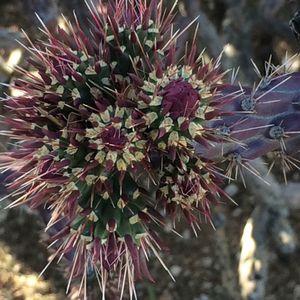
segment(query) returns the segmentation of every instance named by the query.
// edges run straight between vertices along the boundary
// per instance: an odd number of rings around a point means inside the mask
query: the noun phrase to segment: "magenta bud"
[[[98,74],[102,73],[101,72],[101,66],[99,60],[97,63],[96,61],[94,68],[95,68],[95,72]]]
[[[115,219],[109,219],[106,225],[106,230],[111,233],[115,232],[117,228],[117,223]]]
[[[39,74],[45,83],[47,85],[51,85],[52,81],[50,77],[50,76],[45,73],[41,71],[39,71]]]
[[[151,101],[151,97],[146,94],[145,93],[141,91],[138,96],[141,100],[147,104],[150,104]]]
[[[143,78],[140,77],[135,74],[131,73],[128,74],[131,79],[132,79],[133,83],[139,87],[140,87],[144,85],[144,82]]]

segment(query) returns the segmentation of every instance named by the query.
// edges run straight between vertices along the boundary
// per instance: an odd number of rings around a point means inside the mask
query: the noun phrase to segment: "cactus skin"
[[[112,273],[120,274],[121,296],[127,284],[131,298],[135,296],[134,283],[136,279],[146,278],[153,281],[146,262],[151,251],[167,269],[157,253],[166,247],[156,232],[159,226],[164,226],[167,218],[175,219],[183,213],[195,232],[201,215],[210,220],[210,204],[218,201],[218,197],[225,194],[222,189],[223,179],[215,162],[223,157],[210,146],[214,142],[230,145],[231,149],[224,154],[238,154],[244,159],[252,159],[281,146],[280,142],[269,137],[270,124],[285,126],[284,130],[297,131],[293,121],[297,116],[297,73],[275,77],[265,88],[267,99],[284,95],[287,88],[296,92],[288,95],[271,110],[245,100],[241,106],[256,110],[245,119],[245,113],[240,113],[241,99],[236,97],[237,87],[220,83],[222,78],[219,68],[219,62],[204,64],[201,53],[198,57],[194,40],[184,57],[182,66],[175,60],[176,36],[171,36],[172,13],[163,13],[162,1],[150,0],[147,7],[143,0],[113,0],[106,6],[99,1],[99,9],[91,3],[89,7],[92,21],[91,36],[85,36],[77,22],[75,26],[69,25],[68,32],[58,28],[58,33],[52,33],[44,28],[48,41],[31,47],[32,57],[29,61],[39,74],[34,74],[21,71],[22,78],[14,82],[14,87],[24,92],[24,96],[8,98],[6,104],[12,115],[4,121],[12,128],[8,133],[17,146],[0,157],[3,167],[13,172],[7,179],[7,188],[13,200],[11,207],[25,203],[34,208],[45,207],[52,242],[56,245],[55,257],[68,256],[71,260],[69,272],[69,286],[73,278],[82,278],[81,286],[86,287],[89,273],[94,272],[99,280],[104,298],[106,283]],[[241,148],[237,145],[239,141],[248,143],[250,147]],[[231,133],[234,126],[247,130]],[[272,134],[280,137],[281,131],[278,127]],[[245,88],[245,98],[251,91]],[[272,90],[277,83],[283,83]]]
[[[299,152],[300,146],[299,134],[300,130],[300,101],[300,73],[286,73],[269,78],[262,87],[258,86],[254,91],[248,87],[239,87],[232,85],[226,84],[219,88],[220,92],[220,96],[215,97],[216,105],[225,115],[217,120],[207,121],[205,125],[207,129],[217,132],[222,140],[208,147],[204,147],[199,144],[195,146],[197,153],[201,156],[214,161],[229,161],[231,167],[243,166],[248,161],[262,156],[270,152],[274,151],[277,157],[281,162],[285,178],[286,180],[286,172],[292,167],[299,169],[298,160],[292,157]],[[222,136],[226,131],[226,137]]]

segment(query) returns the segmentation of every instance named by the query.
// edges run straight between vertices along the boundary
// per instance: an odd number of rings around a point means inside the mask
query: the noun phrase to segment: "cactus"
[[[205,126],[214,131],[223,138],[221,145],[211,144],[209,148],[199,145],[195,145],[196,150],[199,155],[208,159],[216,161],[228,161],[228,174],[230,178],[233,168],[236,172],[241,171],[241,176],[243,180],[243,168],[250,169],[248,162],[254,159],[273,151],[275,159],[271,166],[271,169],[277,159],[281,165],[285,181],[287,181],[286,173],[292,168],[300,168],[299,161],[295,158],[300,146],[299,134],[300,124],[298,121],[300,116],[299,107],[299,85],[300,73],[295,73],[291,74],[286,71],[282,72],[282,67],[272,67],[268,61],[266,70],[272,69],[271,74],[264,76],[256,88],[242,87],[231,85],[224,85],[221,89],[221,95],[213,99],[219,103],[219,110],[233,113],[229,116],[206,122]],[[256,173],[254,169],[252,172]]]
[[[292,145],[296,141],[298,130],[298,74],[285,74],[268,78],[252,93],[250,89],[222,83],[223,74],[219,69],[220,60],[204,64],[203,53],[197,53],[195,38],[188,47],[182,61],[177,62],[176,55],[178,33],[173,33],[172,24],[174,7],[167,13],[163,6],[163,1],[151,0],[147,4],[142,0],[114,0],[104,4],[87,3],[91,16],[91,35],[84,34],[77,19],[74,26],[68,22],[68,30],[58,28],[55,33],[43,27],[47,40],[35,44],[29,40],[31,57],[29,61],[36,72],[29,72],[20,68],[20,78],[14,82],[13,87],[23,92],[22,96],[6,98],[6,105],[10,113],[4,122],[11,128],[7,133],[15,145],[1,157],[2,169],[8,169],[12,172],[6,179],[9,195],[13,200],[9,207],[26,204],[33,208],[44,207],[55,251],[50,262],[65,255],[70,259],[68,291],[72,279],[81,278],[81,286],[86,288],[89,274],[96,274],[104,298],[106,282],[114,272],[119,275],[121,296],[128,285],[130,297],[136,296],[134,284],[136,279],[144,278],[154,281],[147,267],[147,261],[152,252],[167,270],[158,253],[166,247],[157,232],[170,219],[174,221],[182,214],[196,233],[201,217],[211,221],[210,205],[219,201],[219,197],[225,194],[222,188],[224,176],[216,165],[220,159],[229,158],[239,164],[277,149],[287,155],[285,140]],[[63,225],[55,232],[51,231],[58,223]],[[289,164],[297,164],[290,157]]]

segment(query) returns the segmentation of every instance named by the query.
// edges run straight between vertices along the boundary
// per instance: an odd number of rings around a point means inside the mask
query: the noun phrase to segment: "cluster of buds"
[[[13,200],[10,207],[26,203],[33,208],[43,207],[50,215],[47,226],[49,230],[61,221],[65,225],[50,238],[56,250],[51,260],[65,256],[70,256],[69,285],[72,279],[80,277],[82,287],[87,287],[88,273],[93,272],[97,277],[104,296],[106,283],[112,273],[119,274],[120,294],[128,285],[131,298],[136,295],[134,285],[136,279],[142,278],[153,279],[147,267],[148,254],[154,254],[166,268],[158,253],[165,247],[156,232],[160,226],[165,226],[168,218],[174,221],[180,215],[184,215],[196,233],[200,217],[210,220],[210,205],[223,195],[222,184],[223,178],[215,164],[214,151],[210,150],[212,144],[229,142],[236,147],[241,145],[231,141],[245,138],[243,129],[242,136],[231,137],[233,128],[241,117],[237,107],[237,88],[220,84],[223,76],[219,69],[219,61],[204,64],[203,53],[197,54],[195,39],[189,46],[180,64],[176,60],[176,45],[177,33],[173,34],[172,24],[174,6],[169,12],[165,11],[162,0],[114,0],[107,3],[87,3],[91,16],[91,29],[88,35],[82,31],[77,20],[75,26],[67,21],[67,29],[58,28],[56,33],[51,32],[44,26],[46,41],[34,44],[29,40],[31,57],[29,61],[37,72],[28,72],[20,69],[22,77],[14,82],[13,87],[23,92],[21,96],[7,98],[6,103],[10,113],[5,121],[10,127],[9,134],[14,144],[11,150],[1,156],[2,168],[12,170],[11,175],[7,179],[7,188]],[[242,110],[254,111],[254,100],[240,93]],[[245,156],[252,146],[249,142],[246,147],[235,148],[232,152]],[[272,134],[279,140],[279,126],[283,125],[278,118],[277,132],[273,127]],[[255,129],[246,130],[255,144]],[[249,118],[242,122],[243,126],[249,126]]]

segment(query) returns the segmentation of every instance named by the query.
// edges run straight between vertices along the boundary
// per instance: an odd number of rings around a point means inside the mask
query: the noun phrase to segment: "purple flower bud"
[[[163,97],[162,106],[163,107],[162,114],[165,115],[169,113],[172,118],[176,119],[180,117],[185,117],[190,118],[194,117],[196,111],[199,105],[200,100],[200,96],[198,92],[194,89],[190,83],[186,82],[181,79],[179,79],[171,82],[165,87],[161,95]]]
[[[125,145],[128,140],[127,139],[121,132],[121,131],[113,126],[109,126],[103,130],[100,136],[103,142],[108,149],[115,150],[119,150],[123,149]]]

